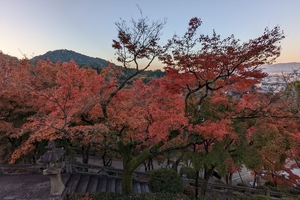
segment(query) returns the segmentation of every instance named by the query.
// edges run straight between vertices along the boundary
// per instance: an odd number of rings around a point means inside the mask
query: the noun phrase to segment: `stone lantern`
[[[65,187],[61,179],[61,171],[64,166],[64,161],[63,163],[62,156],[64,155],[65,151],[64,149],[55,147],[55,142],[53,141],[49,141],[47,146],[48,150],[44,155],[43,154],[37,162],[46,164],[46,169],[43,170],[43,175],[48,175],[50,178],[51,184],[51,188],[50,195],[61,195],[65,189]]]

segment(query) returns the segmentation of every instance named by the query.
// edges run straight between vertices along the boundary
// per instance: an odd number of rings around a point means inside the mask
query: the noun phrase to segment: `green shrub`
[[[144,193],[140,195],[139,195],[137,199],[135,200],[189,200],[191,199],[187,196],[183,194],[167,193]]]
[[[221,180],[218,179],[214,181],[215,183],[220,184],[226,184]]]
[[[150,190],[155,193],[176,193],[174,194],[182,193],[183,191],[183,182],[181,178],[174,170],[165,168],[163,168],[156,170],[152,171],[151,175],[150,176],[149,182],[148,182]]]
[[[275,186],[274,182],[270,181],[266,181],[264,184],[264,186],[268,187],[272,186],[270,187],[275,187]]]
[[[287,191],[290,191],[288,192],[292,194],[296,194],[300,195],[300,190],[295,188],[292,188]]]
[[[214,181],[214,183],[219,184],[225,185],[225,183],[221,180],[218,179]],[[212,187],[218,190],[223,190],[224,189],[221,185],[221,187],[217,186]]]
[[[288,191],[288,189],[286,188],[280,187],[276,187],[268,186],[269,189],[276,192],[280,192],[287,193]]]
[[[129,195],[116,193],[112,193],[100,192],[100,193],[80,194],[74,194],[72,195],[67,199],[72,200],[191,200],[187,196],[183,194],[159,193],[144,193],[138,196],[134,195]]]
[[[206,180],[202,177],[200,176],[199,175],[198,180],[200,182],[199,184],[198,182],[198,187],[200,183],[201,185],[201,182],[203,182]],[[191,186],[195,186],[195,183],[190,183]]]
[[[237,194],[232,194],[231,200],[252,200],[252,197],[250,196],[248,196],[244,194],[239,194],[235,193]]]
[[[263,195],[254,195],[253,198],[253,200],[272,200],[271,197]]]
[[[295,200],[300,198],[287,197],[283,197],[279,199],[284,200]]]
[[[195,189],[190,186],[186,187],[185,186],[183,193],[184,194],[188,196],[189,198],[193,199],[195,195]]]
[[[254,188],[259,189],[265,190],[268,189],[268,188],[262,185],[257,186]]]
[[[237,183],[237,186],[244,187],[249,187],[247,184],[243,183]]]
[[[219,195],[218,193],[214,192],[208,192],[207,191],[206,196],[202,196],[201,193],[198,197],[199,200],[213,200],[228,199],[226,198],[225,198]]]
[[[191,179],[196,179],[196,171],[191,167],[188,166],[184,166],[180,168],[180,172],[179,173],[181,178],[183,174],[186,174],[186,178]]]
[[[244,193],[247,191],[247,187],[248,187],[250,186],[244,183],[237,183],[237,187],[238,186],[243,188],[241,188],[237,191]]]
[[[72,200],[135,200],[138,198],[133,195],[129,195],[117,193],[116,193],[98,192],[97,193],[81,194],[74,194],[72,195],[67,199]]]

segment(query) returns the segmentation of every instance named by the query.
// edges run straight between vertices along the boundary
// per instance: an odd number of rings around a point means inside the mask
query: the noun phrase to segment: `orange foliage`
[[[32,98],[37,109],[36,114],[30,117],[17,136],[19,137],[27,131],[31,132],[29,137],[13,155],[13,161],[33,148],[32,144],[36,141],[64,138],[72,140],[78,139],[84,144],[95,143],[100,144],[104,136],[127,142],[137,141],[142,142],[144,146],[149,146],[159,141],[168,141],[170,132],[174,130],[196,132],[206,140],[213,141],[221,141],[226,137],[234,140],[238,138],[233,128],[233,120],[240,118],[283,116],[284,112],[284,105],[279,109],[271,105],[277,96],[270,97],[255,92],[252,87],[267,75],[256,67],[268,63],[272,63],[280,54],[279,41],[285,37],[278,26],[271,30],[266,29],[262,36],[242,43],[232,35],[222,40],[214,31],[212,36],[197,35],[197,31],[202,22],[197,17],[190,20],[188,30],[182,38],[174,36],[167,45],[162,47],[157,44],[163,23],[155,23],[150,27],[145,26],[144,32],[136,32],[127,27],[123,21],[116,24],[118,29],[118,39],[113,41],[113,46],[117,51],[118,60],[123,63],[125,70],[132,61],[136,64],[136,75],[148,68],[154,58],[158,56],[164,62],[167,76],[158,80],[154,80],[146,84],[138,80],[132,83],[133,76],[126,76],[125,81],[118,82],[117,78],[121,75],[122,71],[111,64],[98,75],[95,71],[88,69],[81,69],[72,61],[68,63],[52,63],[48,60],[39,62],[35,68],[28,68],[27,63],[23,61],[22,66],[27,66],[26,85],[26,94]],[[292,131],[284,127],[285,120],[277,124],[276,134],[292,134]],[[146,58],[150,60],[149,64],[140,70],[136,60]],[[258,131],[258,126],[248,131],[248,138],[252,139]],[[260,151],[267,155],[274,148],[271,144]],[[276,129],[269,124],[261,123],[266,133],[268,128]],[[22,74],[16,74],[15,77],[24,79]],[[167,51],[172,42],[172,50]],[[203,108],[204,103],[211,107]],[[298,134],[293,134],[295,138],[299,138]],[[183,134],[179,139],[186,139]],[[143,34],[136,38],[135,34]],[[138,39],[146,37],[142,42]]]
[[[204,122],[199,125],[195,125],[191,130],[192,131],[196,131],[202,135],[207,139],[211,139],[222,140],[224,135],[225,136],[227,135],[233,138],[235,138],[236,137],[232,127],[231,124],[232,122],[229,120],[224,119],[216,122],[209,120],[204,121]]]
[[[181,129],[187,125],[187,120],[184,116],[183,109],[184,104],[182,100],[178,98],[178,96],[164,90],[162,83],[162,80],[154,80],[146,84],[141,81],[135,81],[134,86],[124,89],[118,93],[109,108],[110,118],[113,131],[114,130],[120,130],[125,127],[123,138],[127,141],[131,139],[138,140],[145,140],[147,137],[147,144],[153,144],[153,142],[167,139],[171,130]]]
[[[66,138],[71,139],[75,133],[73,125],[79,119],[84,116],[89,120],[93,121],[102,116],[98,105],[100,88],[104,80],[94,71],[90,69],[80,69],[73,60],[69,63],[59,63],[53,64],[48,60],[46,61],[40,61],[35,68],[28,69],[28,73],[31,81],[29,93],[38,99],[35,102],[38,107],[38,113],[27,119],[30,120],[24,125],[22,130],[17,137],[19,137],[29,131],[31,132],[29,137],[13,155],[12,162],[22,154],[26,154],[33,148],[33,144],[35,141],[39,142],[43,140],[54,140],[60,138]],[[90,131],[83,128],[80,130],[80,127],[76,127],[77,132],[78,131],[87,131],[87,136]],[[96,126],[92,128],[95,132],[98,127]],[[93,108],[98,111],[93,111]]]
[[[11,137],[15,137],[15,133],[18,132],[23,120],[20,116],[25,115],[29,113],[35,112],[35,108],[33,101],[34,101],[28,93],[29,89],[29,77],[27,71],[29,66],[26,60],[21,61],[21,62],[17,59],[4,54],[0,51],[0,132],[5,134],[0,137],[4,136]]]

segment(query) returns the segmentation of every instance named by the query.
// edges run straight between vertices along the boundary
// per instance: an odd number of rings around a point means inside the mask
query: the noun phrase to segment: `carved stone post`
[[[48,146],[47,145],[48,150],[45,154],[41,156],[38,162],[43,163],[45,163],[47,167],[44,171],[43,169],[43,175],[48,175],[50,178],[51,184],[51,188],[50,195],[56,195],[54,196],[60,195],[64,192],[65,188],[64,184],[62,183],[61,176],[61,171],[64,166],[64,163],[61,158],[65,152],[65,150],[60,148],[55,148],[55,144],[54,141],[49,141]]]

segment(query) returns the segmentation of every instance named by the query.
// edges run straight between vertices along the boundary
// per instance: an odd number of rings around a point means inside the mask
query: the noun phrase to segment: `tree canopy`
[[[186,33],[181,37],[176,35],[164,44],[160,44],[160,37],[166,21],[158,21],[148,24],[148,19],[142,16],[129,27],[125,21],[116,22],[118,34],[112,46],[116,51],[118,61],[122,63],[123,69],[110,64],[100,72],[89,68],[80,68],[74,61],[53,63],[48,60],[39,62],[33,67],[25,60],[8,60],[1,53],[1,117],[1,137],[22,138],[11,156],[11,163],[34,150],[38,143],[48,140],[67,140],[69,145],[96,146],[118,153],[123,161],[123,192],[130,193],[132,189],[132,174],[135,169],[148,159],[172,150],[192,148],[195,156],[190,158],[197,169],[203,168],[206,174],[204,179],[208,180],[215,167],[223,174],[235,172],[244,164],[252,170],[266,169],[274,171],[282,167],[288,152],[292,155],[298,155],[299,149],[293,140],[299,141],[299,99],[287,92],[278,94],[260,93],[255,87],[266,75],[258,67],[264,64],[271,63],[280,55],[280,41],[285,37],[279,26],[264,30],[261,36],[242,43],[232,35],[223,40],[214,30],[211,36],[197,33],[202,21],[198,18],[191,18]],[[164,63],[166,76],[143,82],[137,77],[147,69],[157,57]],[[289,87],[289,91],[295,91],[298,96],[299,83]],[[16,125],[16,115],[23,116],[20,123]],[[140,63],[141,59],[149,61],[145,66]],[[252,158],[257,158],[254,163]]]

